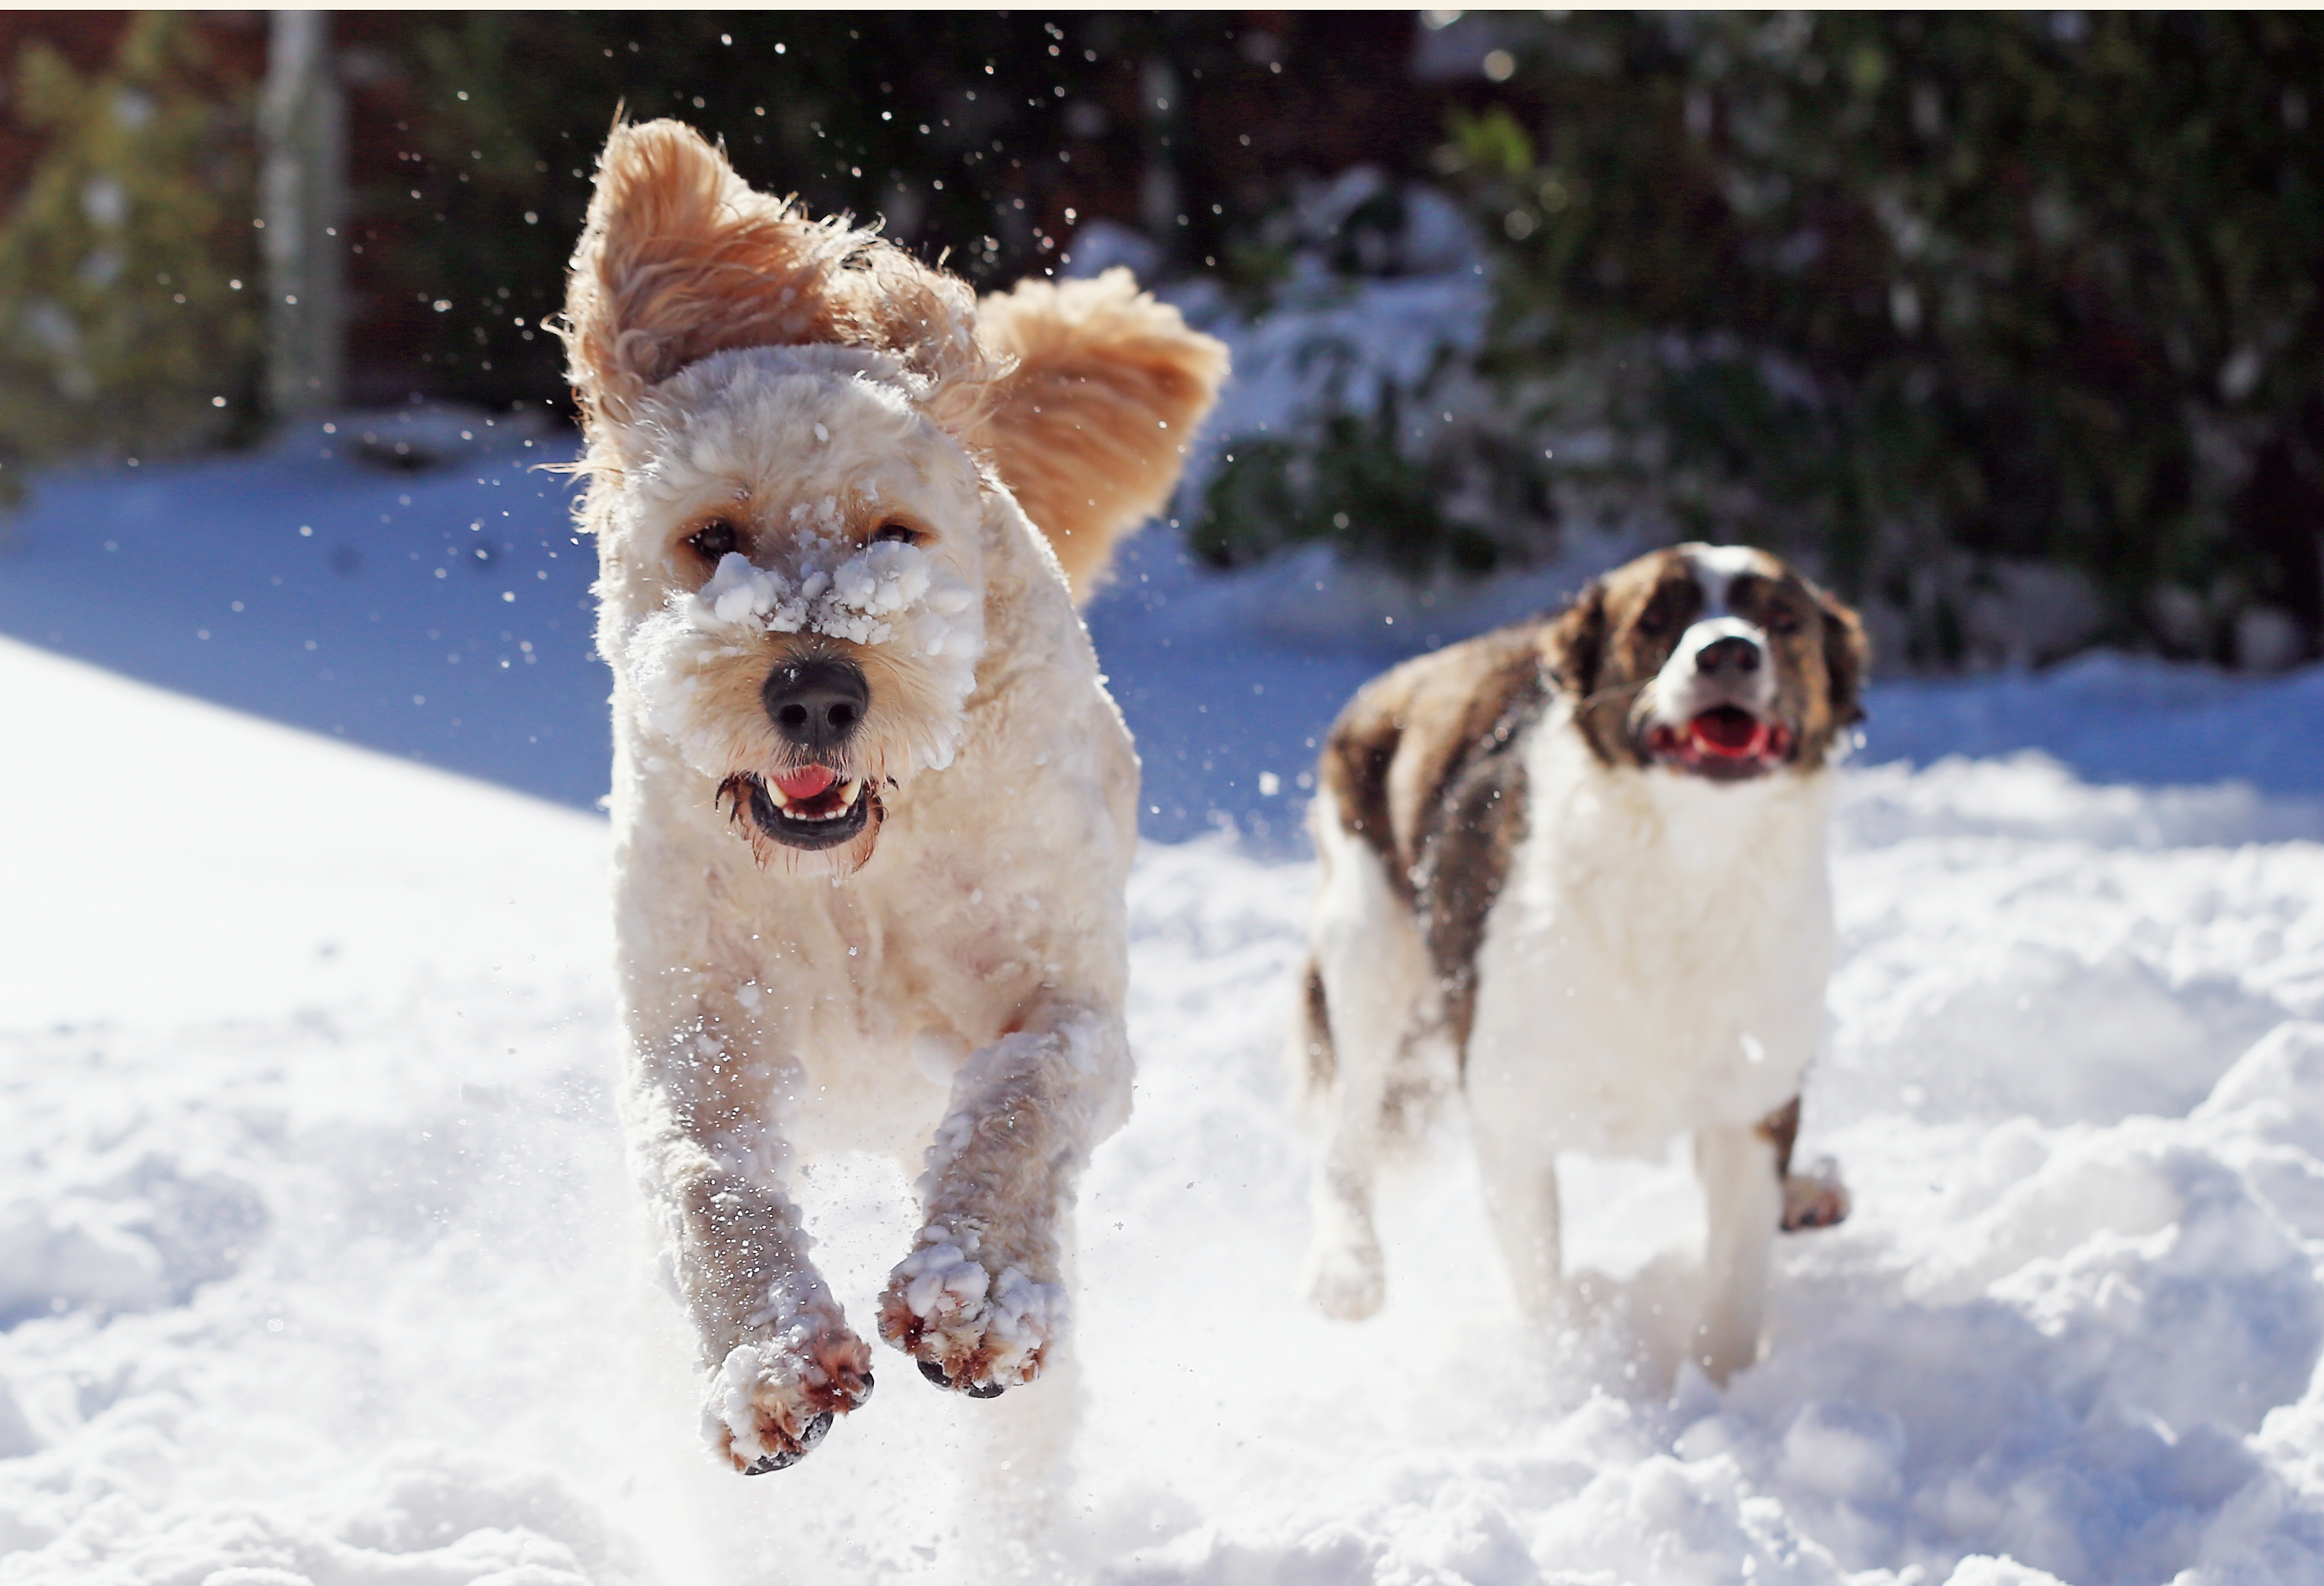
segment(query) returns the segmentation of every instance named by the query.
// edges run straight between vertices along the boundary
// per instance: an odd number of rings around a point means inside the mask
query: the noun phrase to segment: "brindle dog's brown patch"
[[[1801,1100],[1796,1096],[1760,1120],[1754,1130],[1774,1147],[1776,1154],[1775,1173],[1779,1182],[1788,1176],[1801,1117]]]
[[[1305,968],[1302,1010],[1301,1054],[1308,1087],[1318,1093],[1332,1083],[1336,1074],[1336,1055],[1331,1034],[1326,997],[1319,966],[1311,955]]]
[[[1494,735],[1519,696],[1540,693],[1538,622],[1517,624],[1406,662],[1360,689],[1332,728],[1320,758],[1320,780],[1333,797],[1343,827],[1379,853],[1398,893],[1409,901],[1423,848],[1443,819],[1443,796],[1481,744],[1506,744],[1510,734]]]
[[[1525,826],[1524,770],[1517,747],[1549,697],[1540,662],[1542,623],[1517,624],[1415,659],[1366,686],[1334,724],[1322,756],[1322,781],[1332,794],[1343,827],[1379,855],[1393,887],[1415,913],[1429,957],[1443,988],[1443,1016],[1457,1053],[1464,1050],[1473,1007],[1475,954]],[[1331,1071],[1329,1017],[1319,976],[1311,972],[1305,1018],[1310,1082],[1327,1083]]]

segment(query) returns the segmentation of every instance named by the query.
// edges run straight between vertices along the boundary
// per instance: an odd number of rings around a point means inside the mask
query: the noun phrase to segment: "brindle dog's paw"
[[[880,1331],[885,1341],[915,1358],[922,1375],[933,1383],[976,1398],[990,1398],[1039,1376],[1054,1342],[1064,1333],[1067,1304],[1062,1286],[1035,1280],[1012,1265],[995,1275],[955,1242],[926,1242],[894,1269],[883,1298]]]
[[[836,1418],[864,1403],[873,1388],[870,1347],[843,1324],[811,1328],[798,1325],[773,1339],[735,1346],[711,1375],[706,1392],[704,1419],[705,1438],[739,1471],[755,1476],[797,1464],[822,1441]]]
[[[1323,1314],[1336,1320],[1359,1321],[1370,1317],[1381,1308],[1385,1296],[1384,1261],[1378,1243],[1364,1239],[1328,1244],[1319,1240],[1308,1256],[1305,1288],[1310,1300]]]
[[[1786,1175],[1783,1186],[1782,1231],[1794,1232],[1836,1226],[1846,1219],[1851,1209],[1851,1197],[1839,1174],[1836,1163],[1828,1157],[1818,1160],[1808,1173]]]

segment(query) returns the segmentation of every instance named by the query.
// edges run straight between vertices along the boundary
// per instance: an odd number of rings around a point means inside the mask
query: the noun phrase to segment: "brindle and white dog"
[[[1535,1314],[1555,1314],[1563,1304],[1555,1157],[1561,1150],[1655,1157],[1690,1132],[1708,1214],[1704,1309],[1690,1352],[1717,1379],[1757,1359],[1772,1235],[1840,1221],[1848,1206],[1839,1184],[1790,1173],[1802,1077],[1821,1042],[1833,929],[1825,854],[1831,760],[1858,710],[1867,646],[1856,615],[1773,556],[1753,549],[1689,544],[1647,555],[1591,584],[1561,616],[1513,626],[1399,666],[1357,694],[1323,748],[1313,825],[1323,868],[1306,983],[1305,1065],[1329,1120],[1318,1173],[1309,1288],[1323,1310],[1353,1319],[1378,1309],[1385,1285],[1371,1204],[1380,1152],[1438,1089],[1447,1056],[1465,1096],[1492,1217],[1519,1300]]]
[[[1068,1216],[1077,1172],[1129,1107],[1125,882],[1136,840],[1137,762],[1075,608],[1121,536],[1161,503],[1225,372],[1224,349],[1136,289],[1127,273],[986,298],[844,221],[816,223],[749,187],[690,129],[669,121],[614,130],[572,267],[565,330],[588,443],[584,520],[601,549],[599,646],[613,674],[618,998],[630,1057],[623,1115],[707,1369],[705,1434],[742,1471],[792,1464],[872,1388],[872,1354],[815,1268],[787,1180],[799,1150],[876,1149],[922,1162],[923,1226],[885,1289],[879,1331],[939,1386],[986,1398],[1054,1369],[1067,1322]]]

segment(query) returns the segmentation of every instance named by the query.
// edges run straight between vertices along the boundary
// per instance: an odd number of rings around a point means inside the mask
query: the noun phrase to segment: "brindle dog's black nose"
[[[845,659],[816,658],[784,663],[774,669],[762,687],[763,704],[779,734],[812,756],[835,751],[858,730],[869,705],[869,685],[861,668]]]
[[[1715,640],[1698,651],[1695,664],[1699,672],[1714,675],[1724,672],[1744,675],[1756,674],[1762,663],[1761,649],[1757,642],[1745,636],[1731,633]]]

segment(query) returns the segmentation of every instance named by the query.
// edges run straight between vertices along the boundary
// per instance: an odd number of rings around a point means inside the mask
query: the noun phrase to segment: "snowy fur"
[[[575,266],[567,332],[590,441],[586,523],[600,537],[600,650],[613,667],[619,997],[632,1058],[624,1120],[701,1345],[706,1436],[741,1471],[796,1462],[872,1391],[871,1356],[816,1272],[788,1185],[796,1152],[872,1149],[922,1162],[923,1228],[888,1285],[879,1331],[937,1382],[980,1397],[1026,1385],[1056,1368],[1068,1322],[1069,1206],[1087,1155],[1127,1114],[1124,885],[1136,842],[1137,765],[1053,548],[1013,496],[1007,434],[1012,402],[1044,394],[1013,351],[984,346],[966,289],[869,236],[809,222],[744,187],[693,134],[665,122],[614,132]],[[1054,485],[1100,440],[1167,482],[1222,371],[1217,351],[1121,277],[1011,302],[1011,340],[1025,344],[1044,307],[1072,320],[1039,339],[1048,372],[1106,368],[1110,346],[1074,324],[1133,325],[1142,338],[1084,447],[1053,447],[1043,478]],[[851,669],[869,693],[844,742],[808,749],[779,729],[766,688],[803,664]],[[863,803],[860,833],[833,847],[802,838],[766,801],[804,770]],[[1076,566],[1093,580],[1129,508],[1094,476],[1083,493],[1121,510],[1082,520]]]

